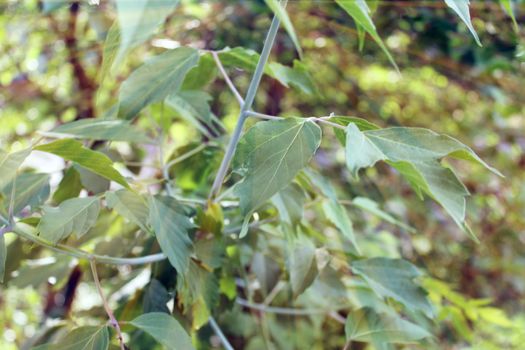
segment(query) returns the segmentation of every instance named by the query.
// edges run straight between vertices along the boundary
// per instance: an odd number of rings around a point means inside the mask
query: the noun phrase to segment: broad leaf
[[[413,280],[421,275],[418,269],[406,260],[398,259],[376,258],[354,261],[351,265],[352,271],[363,278],[374,292],[381,298],[392,298],[403,304],[409,309],[413,311],[422,311],[428,318],[432,317],[433,313],[432,307],[427,298],[424,290],[416,284]]]
[[[118,191],[106,193],[106,202],[108,207],[115,210],[120,215],[140,227],[143,231],[148,232],[148,208],[146,200],[136,193],[126,190],[118,190]]]
[[[113,64],[118,64],[129,50],[133,47],[142,43],[149,39],[155,31],[166,19],[178,4],[178,0],[136,0],[132,1],[126,0],[116,0],[117,16],[119,24],[120,37],[119,41],[120,45]]]
[[[15,178],[18,169],[21,165],[25,159],[30,153],[31,149],[28,148],[23,150],[11,153],[7,153],[0,150],[0,191],[9,183]]]
[[[341,232],[352,244],[354,249],[358,256],[361,253],[356,241],[353,229],[352,223],[346,211],[345,207],[338,203],[331,200],[325,200],[323,203],[323,209],[326,216]]]
[[[395,314],[377,313],[371,308],[365,307],[350,313],[347,317],[345,327],[345,331],[347,340],[353,341],[379,343],[412,343],[432,335],[426,330],[415,324],[401,318]]]
[[[63,158],[74,162],[86,169],[107,179],[114,181],[127,188],[129,188],[129,186],[124,178],[117,170],[113,168],[113,163],[109,157],[102,153],[83,147],[82,143],[72,139],[63,139],[35,147],[33,149],[57,155]]]
[[[197,50],[187,47],[183,47],[167,51],[146,61],[143,65],[138,68],[125,80],[121,86],[119,96],[119,117],[125,119],[132,119],[146,106],[151,103],[161,101],[169,94],[178,91],[190,69],[197,65],[199,57]]]
[[[69,167],[65,173],[62,179],[53,195],[53,203],[58,204],[68,199],[78,197],[82,189],[81,177],[78,171],[73,167]]]
[[[100,327],[90,326],[86,326],[77,328],[69,333],[57,343],[51,344],[46,344],[33,348],[33,350],[107,350],[109,347],[109,332],[107,326]]]
[[[53,129],[49,134],[68,135],[66,136],[82,139],[100,140],[111,141],[121,141],[137,143],[151,143],[152,141],[141,131],[132,126],[130,121],[120,120],[88,119],[70,122],[59,126]]]
[[[314,122],[304,119],[293,118],[289,119],[260,122],[250,129],[241,140],[236,152],[235,163],[238,168],[246,174],[243,181],[235,186],[234,192],[240,199],[241,214],[247,215],[289,184],[300,170],[306,166],[320,145],[321,137],[321,130]]]
[[[3,193],[5,200],[2,208],[6,213],[10,204],[10,197],[14,186],[13,214],[16,215],[24,208],[29,205],[32,211],[33,211],[47,200],[50,192],[49,179],[49,175],[45,174],[24,173],[18,176],[9,184],[4,188]]]
[[[302,56],[302,50],[298,39],[296,34],[292,23],[289,17],[285,8],[280,4],[278,0],[265,0],[266,3],[274,13],[279,19],[282,25],[283,25],[291,39],[299,55]]]
[[[314,281],[317,276],[318,272],[315,256],[315,246],[309,241],[306,240],[297,244],[292,248],[288,263],[290,274],[290,280],[293,293],[295,297],[303,293]]]
[[[438,134],[426,129],[418,128],[406,128],[398,127],[375,130],[360,131],[356,125],[352,123],[346,128],[346,156],[347,166],[356,177],[360,168],[373,166],[378,161],[386,161],[404,175],[418,194],[426,193],[441,204],[459,226],[467,230],[464,223],[465,217],[465,197],[469,194],[467,190],[451,169],[442,167],[438,160],[447,156],[474,161],[484,166],[495,174],[501,175],[497,170],[491,167],[482,160],[468,147],[448,136]]]
[[[173,317],[165,313],[154,312],[141,315],[128,323],[144,331],[153,337],[156,341],[160,343],[170,350],[190,350],[194,349],[190,336],[187,333],[177,320]]]
[[[98,197],[87,197],[85,198],[76,198],[67,200],[63,202],[57,207],[48,207],[44,208],[44,212],[38,226],[41,237],[55,243],[65,238],[73,233],[78,237],[84,235],[95,224],[99,214],[100,206]]]
[[[352,1],[342,0],[336,0],[336,3],[352,17],[358,26],[361,26],[376,42],[384,52],[393,66],[398,70],[398,68],[394,60],[381,38],[377,32],[376,28],[370,16],[370,10],[365,0],[356,0]]]
[[[479,38],[472,24],[470,16],[469,8],[470,0],[444,0],[445,2],[451,9],[455,11],[460,18],[467,26],[469,30],[473,36],[476,42],[479,46],[483,46],[482,45]]]
[[[182,206],[170,197],[155,196],[150,198],[149,203],[149,221],[153,228],[161,249],[178,272],[179,276],[184,276],[188,269],[190,259],[190,255],[193,249],[191,240],[188,235],[188,230],[192,229],[194,226],[189,219],[184,213]]]

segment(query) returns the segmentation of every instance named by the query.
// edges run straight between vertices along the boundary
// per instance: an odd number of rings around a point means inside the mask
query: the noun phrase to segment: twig
[[[216,334],[219,338],[222,344],[226,350],[234,350],[233,346],[231,345],[219,326],[215,320],[212,316],[211,317],[210,315],[209,320],[210,325]]]
[[[261,119],[276,120],[284,119],[284,118],[277,116],[270,115],[252,111],[249,111],[246,113],[250,116],[256,117]]]
[[[316,122],[332,126],[333,127],[344,130],[347,128],[343,125],[337,124],[328,120],[328,119],[332,117],[333,116],[324,116],[320,117],[309,117],[306,119]],[[256,118],[271,120],[276,120],[285,119],[285,118],[277,116],[270,115],[257,112],[249,111],[245,112],[249,116],[258,117]]]
[[[236,148],[240,138],[245,121],[247,117],[247,113],[252,107],[256,92],[258,88],[264,72],[264,68],[269,57],[270,52],[275,40],[280,23],[279,17],[274,16],[267,35],[262,51],[253,76],[248,88],[245,100],[241,107],[238,119],[237,124],[231,138],[214,181],[209,195],[209,199],[214,200],[220,190]]]
[[[252,303],[242,298],[237,297],[235,301],[238,304],[242,306],[263,312],[267,313],[271,313],[288,315],[305,316],[317,314],[329,314],[330,311],[325,310],[321,309],[301,309],[297,308],[275,307],[269,306],[262,304]]]
[[[92,257],[90,260],[90,264],[93,277],[97,290],[101,298],[106,312],[109,318],[111,325],[115,328],[119,342],[121,350],[126,350],[123,339],[122,333],[119,324],[114,315],[111,309],[108,304],[101,287],[96,267],[96,263],[95,258]]]
[[[217,52],[213,51],[211,51],[212,56],[214,59],[219,70],[223,76],[223,77],[225,81],[237,100],[240,106],[244,106],[244,100],[229,77],[222,64],[219,57]]]

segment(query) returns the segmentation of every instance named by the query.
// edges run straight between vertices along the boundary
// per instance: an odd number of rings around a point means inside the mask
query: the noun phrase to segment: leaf
[[[46,344],[33,348],[33,350],[107,350],[109,347],[109,332],[107,326],[100,327],[92,326],[86,326],[77,328],[70,332],[62,339],[58,343],[50,344]]]
[[[88,197],[84,198],[77,198],[69,199],[63,202],[57,207],[48,207],[44,208],[44,212],[38,226],[38,230],[43,238],[55,243],[65,238],[73,233],[78,237],[80,237],[89,231],[90,228],[95,224],[99,214],[100,206],[98,197]]]
[[[280,4],[278,0],[265,0],[266,3],[278,18],[286,30],[292,41],[300,57],[302,57],[302,50],[298,39],[296,34],[292,23],[289,17],[285,8]]]
[[[356,0],[352,1],[342,0],[336,0],[336,3],[344,10],[353,18],[357,25],[361,26],[364,30],[370,34],[374,40],[383,51],[391,63],[397,71],[399,71],[398,67],[390,53],[380,37],[370,16],[370,10],[365,0]]]
[[[199,58],[198,64],[189,71],[186,76],[184,80],[182,85],[181,90],[201,90],[216,78],[218,70],[215,61],[210,53],[203,53]]]
[[[144,313],[155,312],[160,312],[168,314],[171,313],[167,305],[171,298],[170,294],[165,287],[160,281],[156,279],[152,279],[148,286],[145,289],[143,300],[143,307]]]
[[[299,185],[292,183],[272,197],[272,202],[277,209],[279,216],[282,221],[294,226],[300,222],[303,216],[303,208],[305,203],[306,197],[304,190]]]
[[[427,317],[431,318],[433,314],[432,307],[427,298],[424,290],[413,282],[414,278],[421,276],[421,274],[417,268],[406,260],[398,259],[376,258],[359,260],[352,263],[351,268],[354,273],[362,277],[377,295],[382,298],[392,298],[406,306],[409,309],[413,311],[422,311]]]
[[[4,281],[5,267],[6,263],[7,251],[5,243],[5,238],[3,233],[1,234],[0,235],[0,282],[3,283]]]
[[[411,343],[432,336],[426,330],[415,324],[401,318],[394,314],[381,313],[377,313],[371,308],[366,307],[357,310],[348,315],[345,324],[345,331],[347,340],[351,341],[379,343]]]
[[[146,61],[143,65],[138,68],[122,83],[119,94],[119,118],[128,119],[134,118],[143,108],[151,103],[161,101],[169,94],[178,91],[186,75],[193,67],[197,65],[199,57],[197,50],[187,47],[183,47],[167,51]]]
[[[187,333],[177,320],[173,317],[164,313],[155,312],[142,315],[129,322],[129,323],[151,335],[155,340],[171,350],[189,350],[194,349],[190,336]]]
[[[11,153],[7,153],[0,150],[0,190],[1,190],[16,177],[17,170],[21,165],[27,156],[30,154],[31,150],[30,148]]]
[[[49,175],[45,174],[24,173],[16,177],[11,183],[7,185],[3,191],[5,198],[10,198],[14,185],[14,198],[13,215],[17,215],[24,208],[29,205],[32,211],[33,211],[46,201],[50,194]],[[10,204],[10,200],[5,200],[4,209],[7,213]]]
[[[476,42],[479,46],[483,46],[482,45],[479,38],[472,24],[470,16],[469,8],[470,0],[444,0],[445,2],[451,9],[455,11],[460,18],[467,26],[474,38]]]
[[[387,162],[405,176],[419,196],[424,192],[441,204],[458,225],[468,231],[464,223],[465,217],[465,197],[469,194],[467,190],[451,169],[442,167],[438,160],[444,157],[449,156],[454,158],[475,161],[496,174],[502,176],[497,170],[491,167],[482,160],[468,147],[448,136],[435,133],[429,130],[420,128],[406,128],[398,127],[375,130],[369,130],[361,132],[355,124],[351,123],[346,130],[346,159],[348,167],[356,177],[360,168],[373,166],[377,161],[383,160]]]
[[[82,189],[81,177],[78,171],[73,167],[69,167],[65,173],[62,179],[53,195],[53,203],[58,204],[68,199],[78,197]]]
[[[411,227],[402,222],[380,208],[378,203],[368,198],[364,197],[355,197],[352,201],[353,205],[359,208],[369,212],[390,223],[396,225],[405,229],[410,232],[415,232],[414,228]]]
[[[298,60],[294,60],[293,68],[286,66],[273,62],[269,64],[272,76],[280,82],[287,87],[291,85],[308,95],[317,95],[317,88],[314,82],[305,65]]]
[[[154,32],[166,19],[173,11],[179,0],[136,0],[132,1],[126,0],[116,0],[117,18],[118,18],[120,35],[120,43],[118,51],[115,56],[113,65],[119,64],[122,59],[131,48],[144,42],[150,38]]]
[[[246,174],[243,181],[235,186],[234,192],[240,199],[241,212],[245,216],[258,207],[289,184],[300,170],[306,166],[319,146],[321,139],[321,129],[313,122],[305,119],[292,118],[288,119],[260,122],[250,129],[241,140],[237,149],[234,164]]]
[[[88,119],[85,119],[63,124],[53,129],[50,133],[45,133],[53,135],[56,134],[82,139],[113,141],[122,141],[136,143],[152,143],[152,140],[147,137],[143,132],[138,130],[131,125],[130,121],[120,120]]]
[[[354,233],[352,223],[346,211],[345,207],[338,203],[331,200],[324,200],[323,203],[323,209],[326,216],[339,230],[351,243],[357,255],[361,255],[361,252],[357,243]]]
[[[103,48],[103,58],[102,67],[100,70],[99,81],[102,82],[111,71],[115,68],[114,66],[122,60],[122,57],[119,58],[119,62],[115,61],[117,54],[119,50],[121,37],[120,36],[120,29],[119,25],[118,20],[113,22],[106,35]]]
[[[511,17],[514,27],[515,31],[518,31],[519,29],[515,16],[514,11],[513,4],[512,0],[500,0],[500,3],[503,8],[507,14]]]
[[[192,242],[188,235],[188,230],[195,228],[189,219],[183,212],[182,206],[172,198],[168,197],[155,196],[150,198],[149,203],[149,219],[155,233],[161,249],[180,276],[184,276],[188,270],[189,263],[192,250]]]
[[[82,143],[72,139],[62,139],[36,147],[33,149],[57,155],[63,158],[74,162],[86,169],[107,179],[114,181],[127,188],[129,188],[129,186],[124,178],[117,170],[113,168],[113,163],[109,157],[102,153],[83,147]]]
[[[315,246],[310,241],[306,240],[294,246],[289,257],[289,261],[290,281],[294,297],[296,297],[303,293],[314,281],[318,274],[317,266],[315,258]]]
[[[112,192],[106,192],[106,202],[108,207],[115,210],[120,215],[141,228],[145,232],[149,232],[148,227],[148,208],[146,200],[136,193],[124,189]]]

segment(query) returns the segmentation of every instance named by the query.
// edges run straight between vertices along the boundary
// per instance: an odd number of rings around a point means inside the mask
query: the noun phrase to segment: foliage
[[[69,0],[25,1],[2,4],[0,41],[6,50],[0,60],[0,123],[0,257],[2,349],[160,349],[259,348],[280,349],[496,349],[519,349],[525,339],[521,273],[523,266],[523,170],[523,109],[520,97],[523,46],[519,28],[522,1],[478,2],[444,0],[428,6],[375,1],[291,2],[284,1],[210,2],[153,0],[84,2]]]

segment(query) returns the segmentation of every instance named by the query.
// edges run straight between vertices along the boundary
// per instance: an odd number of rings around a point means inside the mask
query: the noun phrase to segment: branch
[[[234,350],[233,346],[231,345],[219,326],[215,320],[212,316],[211,317],[210,315],[209,320],[210,325],[214,331],[221,341],[221,342],[226,350]]]
[[[261,54],[247,92],[245,100],[241,107],[236,127],[231,138],[214,181],[209,195],[209,199],[214,201],[220,190],[241,135],[244,123],[247,118],[247,113],[251,108],[264,71],[265,66],[276,37],[280,22],[278,17],[274,16],[265,41]]]
[[[218,55],[216,51],[211,51],[211,53],[221,74],[222,74],[225,81],[237,100],[240,106],[244,106],[244,100],[238,91],[229,77],[222,64]]]
[[[119,324],[107,302],[102,290],[97,272],[95,258],[90,258],[90,264],[93,277],[97,290],[101,298],[106,312],[110,320],[111,325],[115,328],[119,342],[121,350],[126,350],[126,346],[124,344],[122,333]]]

